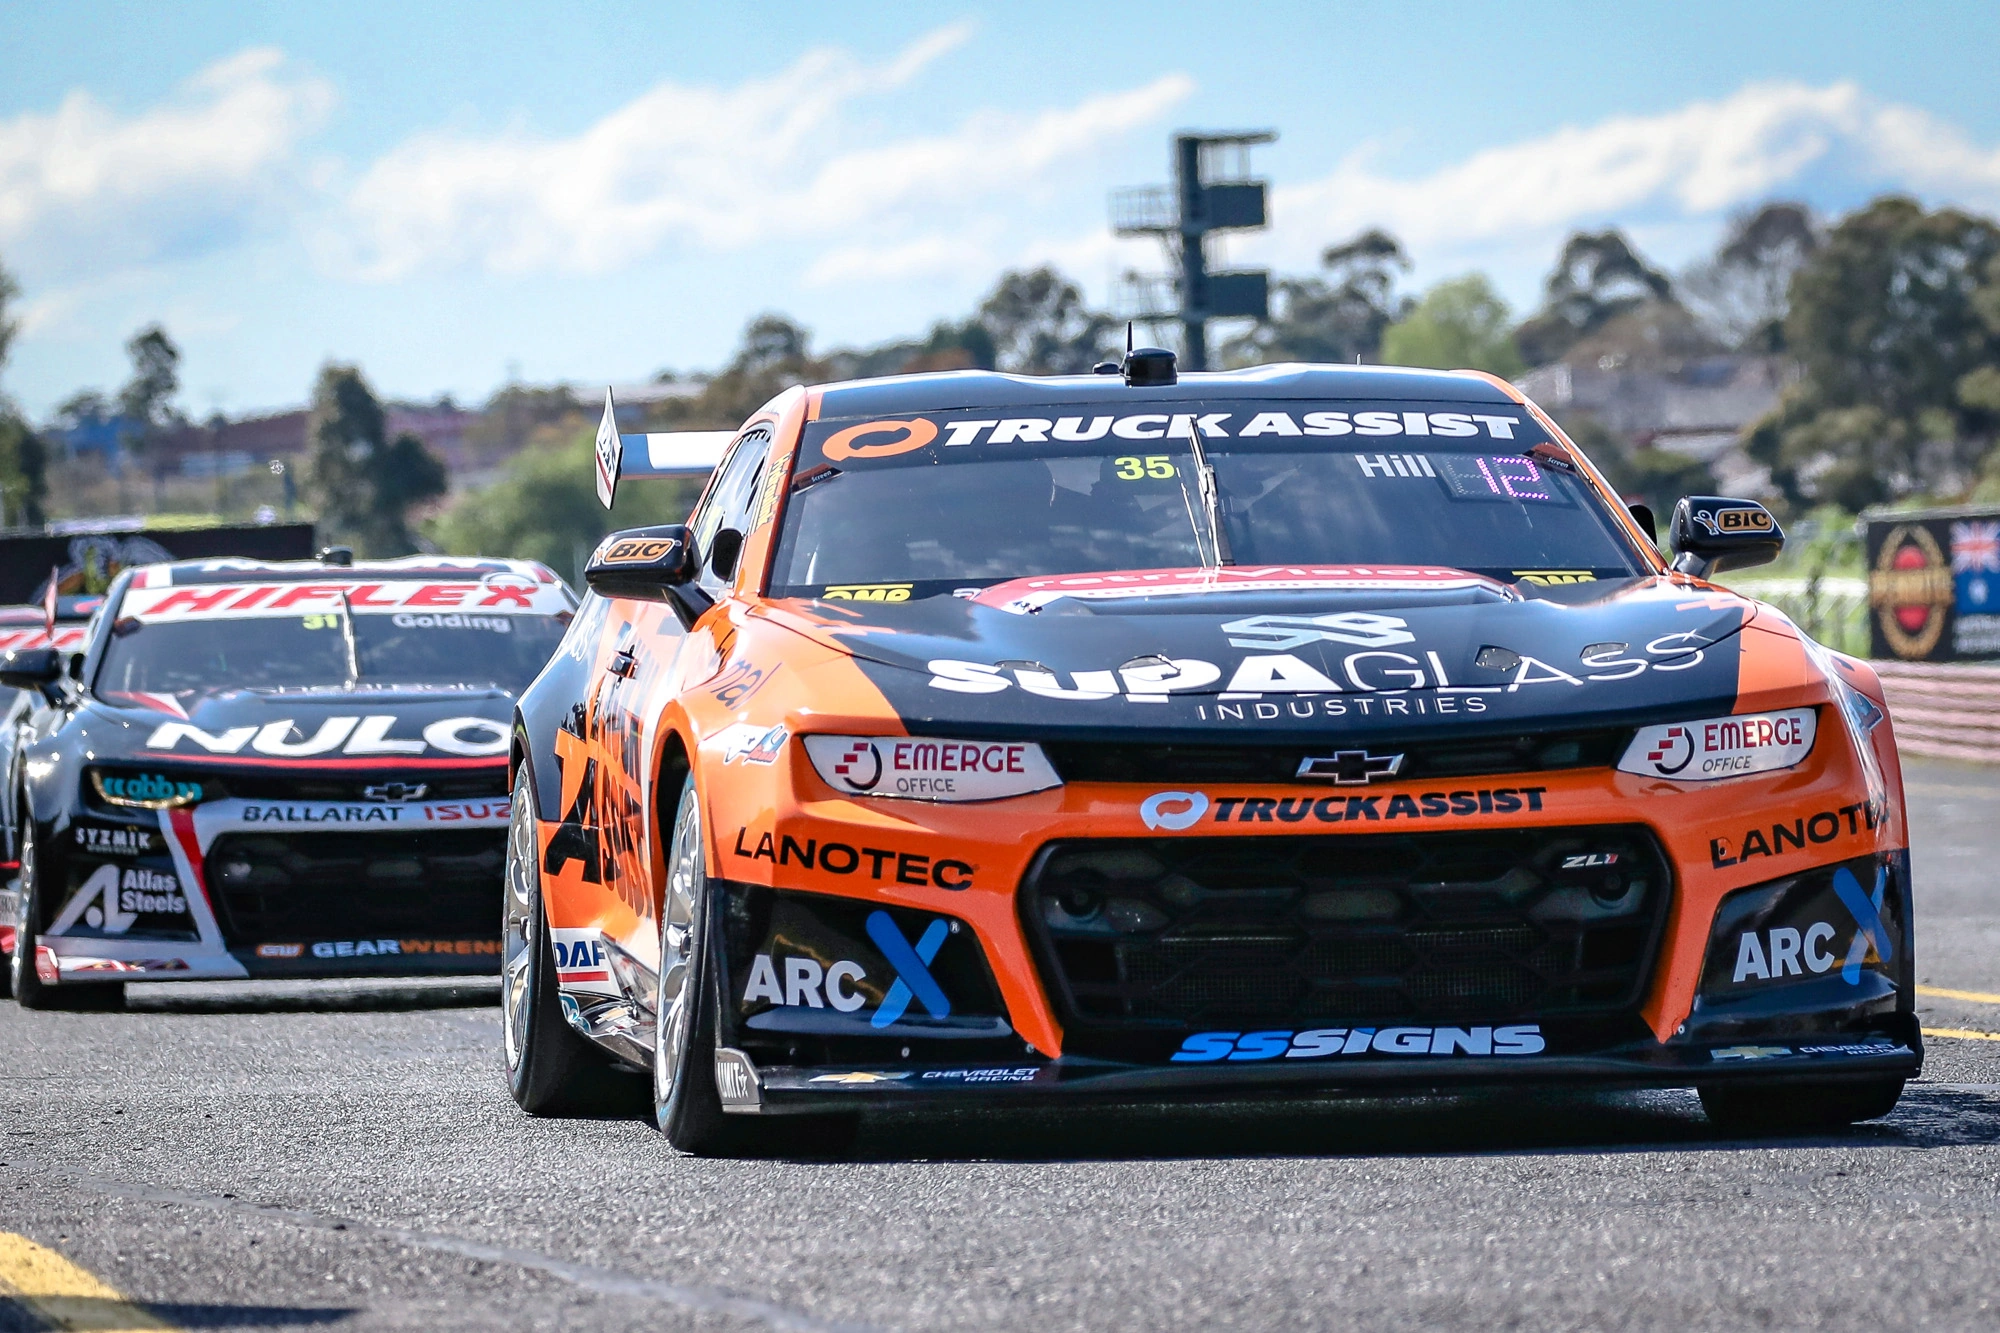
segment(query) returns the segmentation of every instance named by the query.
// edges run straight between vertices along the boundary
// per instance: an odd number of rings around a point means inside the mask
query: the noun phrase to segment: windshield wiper
[[[1198,423],[1190,416],[1186,418],[1190,453],[1195,465],[1197,486],[1208,531],[1213,562],[1212,567],[1233,566],[1235,562],[1223,523],[1216,473],[1207,457]]]
[[[344,588],[339,595],[342,617],[342,631],[347,661],[347,685],[351,687],[358,683],[360,672],[358,656],[358,646],[348,593]]]

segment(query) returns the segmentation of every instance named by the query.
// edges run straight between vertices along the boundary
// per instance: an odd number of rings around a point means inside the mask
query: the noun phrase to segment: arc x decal
[[[943,918],[932,919],[913,948],[887,912],[876,910],[866,920],[867,934],[898,974],[870,1022],[874,1028],[886,1028],[902,1017],[915,997],[933,1018],[942,1019],[950,1014],[950,1001],[928,970],[949,932],[949,923]]]
[[[1893,960],[1894,952],[1891,933],[1881,916],[1887,885],[1887,867],[1879,866],[1872,896],[1866,894],[1852,872],[1844,866],[1836,871],[1832,883],[1836,894],[1855,919],[1858,929],[1845,961],[1841,978],[1849,985],[1859,985],[1861,968],[1871,942],[1881,962],[1887,963]]]

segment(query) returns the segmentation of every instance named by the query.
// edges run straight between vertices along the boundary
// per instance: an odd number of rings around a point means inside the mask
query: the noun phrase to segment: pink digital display
[[[1426,460],[1454,498],[1466,500],[1511,501],[1534,503],[1567,503],[1540,468],[1531,460],[1518,454],[1505,455],[1430,454]]]

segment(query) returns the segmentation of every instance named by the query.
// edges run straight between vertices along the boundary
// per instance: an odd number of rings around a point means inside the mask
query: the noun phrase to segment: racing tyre
[[[46,984],[37,974],[35,957],[40,925],[46,909],[38,871],[37,840],[33,819],[23,819],[20,839],[19,916],[14,949],[9,965],[9,979],[14,998],[24,1009],[90,1011],[116,1010],[123,1007],[125,989],[122,982],[58,985]]]
[[[1754,1135],[1813,1132],[1837,1129],[1890,1114],[1897,1103],[1904,1086],[1904,1079],[1892,1077],[1819,1083],[1727,1084],[1699,1088],[1699,1095],[1706,1116],[1718,1128],[1728,1133]]]
[[[715,1081],[714,1060],[717,1005],[708,927],[710,920],[702,820],[692,773],[684,781],[677,806],[660,909],[661,947],[653,1068],[655,1121],[674,1149],[696,1155],[720,1155],[749,1147],[750,1126],[724,1115]]]
[[[692,776],[685,780],[677,806],[661,908],[661,958],[654,1045],[654,1116],[670,1145],[680,1152],[703,1156],[779,1154],[819,1158],[845,1153],[859,1132],[859,1117],[850,1113],[793,1115],[776,1118],[727,1114],[722,1110],[715,1072],[716,1035],[720,1004],[717,942],[713,933],[700,808]]]
[[[582,1116],[624,1113],[631,1105],[634,1079],[613,1070],[610,1059],[570,1026],[562,1010],[551,938],[544,909],[531,780],[524,763],[513,790],[506,861],[503,915],[503,1027],[507,1070],[513,1097],[526,1112],[539,1116]]]

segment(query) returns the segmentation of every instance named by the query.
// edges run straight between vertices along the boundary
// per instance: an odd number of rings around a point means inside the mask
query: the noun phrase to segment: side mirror
[[[1740,499],[1702,496],[1682,498],[1677,504],[1671,525],[1670,544],[1676,554],[1673,569],[1702,579],[1727,570],[1757,566],[1774,560],[1784,547],[1785,535],[1772,514],[1758,502]]]
[[[702,566],[691,530],[682,524],[616,531],[605,538],[587,561],[583,576],[588,586],[603,597],[666,602],[673,606],[684,624],[691,624],[713,601],[694,584]]]
[[[19,648],[0,654],[0,684],[17,689],[34,691],[53,701],[61,696],[56,683],[67,674],[66,654],[54,648]]]

